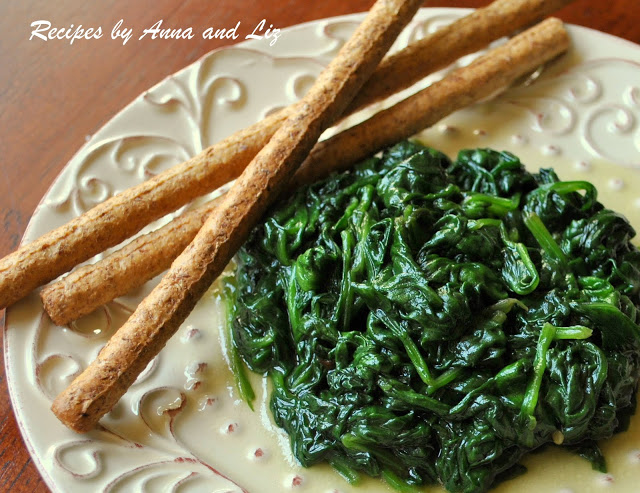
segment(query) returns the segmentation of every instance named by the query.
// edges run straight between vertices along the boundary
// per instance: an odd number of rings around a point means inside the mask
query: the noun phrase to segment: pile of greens
[[[624,217],[597,203],[595,187],[586,181],[561,182],[550,168],[533,175],[510,153],[487,150],[462,151],[454,163],[440,152],[406,141],[344,173],[307,187],[273,209],[239,252],[231,330],[236,350],[253,371],[269,373],[274,385],[271,406],[276,423],[289,433],[294,454],[305,467],[326,460],[349,480],[356,480],[359,471],[382,477],[398,489],[440,481],[450,492],[482,492],[513,469],[523,454],[548,443],[562,443],[604,469],[604,461],[596,442],[624,428],[635,408],[635,394],[640,374],[640,253],[629,241],[636,234]]]

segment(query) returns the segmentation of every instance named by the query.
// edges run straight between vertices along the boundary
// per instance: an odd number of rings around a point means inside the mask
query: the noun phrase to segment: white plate
[[[48,485],[55,491],[138,491],[277,492],[290,490],[327,493],[361,491],[365,488],[352,488],[327,467],[299,468],[288,454],[286,438],[271,426],[260,378],[256,378],[261,400],[254,414],[238,399],[223,355],[219,331],[220,309],[211,291],[176,335],[96,431],[80,437],[62,426],[48,409],[53,398],[91,359],[152,285],[146,287],[101,309],[67,329],[54,326],[47,318],[35,293],[7,312],[5,354],[9,387],[18,422],[34,460]],[[274,47],[256,40],[212,53],[143,94],[112,119],[77,152],[42,201],[29,224],[25,243],[112,195],[183,159],[299,97],[363,17],[354,15],[309,23],[284,31]],[[558,64],[552,65],[532,87],[512,89],[497,100],[456,114],[423,135],[426,141],[450,154],[462,147],[491,146],[516,152],[533,168],[553,165],[564,179],[579,177],[597,182],[605,205],[615,203],[640,227],[640,46],[587,29],[572,27],[573,49]],[[640,473],[640,418],[636,418],[631,431],[604,444],[610,463],[609,476],[593,472],[586,462],[552,449],[527,460],[531,472],[499,487],[499,491],[523,491],[524,484],[534,484],[535,491],[625,491],[635,491]],[[398,41],[398,47],[465,13],[461,9],[424,9]],[[366,491],[388,491],[380,481],[366,481]]]

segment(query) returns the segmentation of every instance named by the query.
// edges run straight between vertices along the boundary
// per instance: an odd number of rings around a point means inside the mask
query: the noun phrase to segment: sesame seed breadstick
[[[215,144],[193,158],[172,168],[141,184],[124,191],[88,211],[64,225],[21,247],[16,251],[0,260],[0,308],[10,305],[38,287],[69,271],[76,265],[125,240],[153,221],[177,209],[197,197],[213,191],[237,176],[266,143],[290,112],[287,108]],[[430,73],[446,66],[461,56],[480,49],[493,40],[525,26],[573,0],[496,0],[494,3],[444,27],[384,61],[348,107],[347,114],[409,86]]]
[[[495,49],[469,66],[460,69],[405,101],[375,115],[365,122],[317,144],[294,177],[292,186],[306,184],[322,178],[334,171],[345,169],[388,145],[408,137],[421,130],[430,126],[456,110],[490,96],[517,78],[565,50],[568,45],[568,37],[559,20],[553,18],[516,37],[505,46]],[[219,199],[196,209],[173,221],[163,228],[135,240],[117,252],[95,264],[84,267],[43,289],[41,296],[46,311],[56,324],[64,325],[140,285],[167,269],[173,260],[192,239]]]
[[[55,399],[52,409],[61,421],[75,431],[84,432],[92,429],[101,417],[109,411],[178,328],[213,281],[219,275],[286,182],[300,165],[323,131],[337,119],[378,64],[397,36],[419,8],[423,0],[378,0],[353,35],[323,72],[300,102],[295,104],[288,118],[240,176],[205,223],[191,243],[175,261],[158,286],[142,302],[124,325],[115,333],[94,362]]]

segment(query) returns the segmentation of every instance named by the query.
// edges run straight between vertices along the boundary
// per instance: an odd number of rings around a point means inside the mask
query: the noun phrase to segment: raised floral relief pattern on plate
[[[48,410],[53,397],[92,360],[113,331],[122,324],[154,282],[134,293],[111,303],[65,328],[55,327],[45,315],[37,295],[32,295],[8,311],[6,353],[11,393],[19,422],[38,467],[52,488],[61,491],[210,491],[221,492],[291,490],[344,493],[355,490],[327,468],[300,469],[287,451],[287,439],[271,424],[266,403],[267,384],[256,376],[253,381],[260,390],[260,407],[253,413],[237,398],[224,356],[225,341],[219,302],[212,289],[164,350],[149,366],[97,430],[81,437],[64,428]],[[239,129],[300,98],[356,26],[358,15],[310,23],[284,32],[275,47],[254,41],[210,54],[141,95],[99,131],[76,154],[41,203],[28,228],[27,241],[68,220],[122,190],[184,160]],[[621,58],[607,58],[606,45],[624,43],[584,29],[571,30],[576,44],[572,54],[542,72],[531,87],[516,86],[495,101],[458,113],[424,134],[424,139],[448,152],[465,145],[498,145],[513,150],[569,159],[581,172],[605,160],[634,169],[640,167],[640,73],[640,48],[627,44]],[[423,10],[397,41],[397,48],[462,15],[464,11],[449,9]],[[640,194],[623,184],[640,179],[637,174],[620,180],[620,190],[636,201]],[[367,491],[386,491],[386,487],[372,479]],[[428,77],[427,82],[440,78],[442,73]],[[470,56],[457,63],[468,63]]]

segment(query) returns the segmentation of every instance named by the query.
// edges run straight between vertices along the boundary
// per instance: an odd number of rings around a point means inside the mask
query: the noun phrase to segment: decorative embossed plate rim
[[[42,305],[35,294],[8,310],[5,325],[5,360],[9,388],[17,420],[30,453],[49,487],[55,491],[107,491],[166,488],[172,491],[257,491],[301,488],[305,491],[353,491],[326,469],[304,470],[292,463],[280,448],[281,436],[274,430],[257,434],[263,420],[269,428],[264,397],[254,415],[237,402],[219,345],[225,341],[211,317],[217,303],[212,293],[195,309],[194,314],[95,433],[78,437],[58,423],[48,410],[52,396],[89,360],[152,284],[103,308],[69,329],[56,328],[42,313]],[[255,40],[213,52],[142,94],[112,119],[79,150],[44,197],[29,224],[24,241],[28,241],[113,194],[194,153],[299,97],[363,15],[358,14],[311,22],[284,30],[274,48]],[[640,194],[632,190],[640,181],[640,87],[625,83],[624,72],[640,73],[640,46],[586,28],[570,27],[575,44],[572,53],[542,76],[533,89],[515,88],[493,102],[460,112],[424,134],[426,141],[438,141],[447,152],[464,145],[497,145],[514,151],[565,159],[568,172],[581,173],[600,166],[603,159],[619,164],[608,183],[611,194],[626,194],[639,210]],[[398,46],[468,11],[461,9],[424,9],[398,40]],[[202,447],[200,429],[204,425],[220,444],[219,454]],[[496,110],[507,123],[491,132],[481,124],[494,118]],[[246,479],[245,467],[252,467],[259,479]],[[371,488],[381,491],[385,488],[370,481]]]

